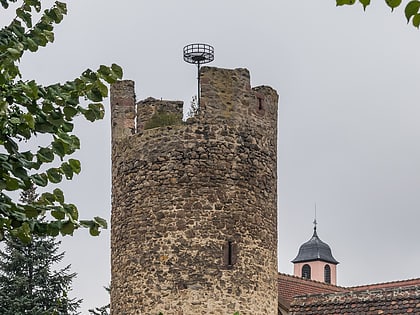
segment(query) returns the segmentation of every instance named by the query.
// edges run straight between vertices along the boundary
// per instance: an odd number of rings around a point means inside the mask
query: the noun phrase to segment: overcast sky
[[[31,55],[25,55],[22,62],[24,76],[46,84],[74,78],[85,69],[115,62],[124,68],[125,78],[135,80],[138,100],[149,97],[184,100],[188,105],[196,90],[196,68],[182,61],[182,47],[188,43],[202,42],[214,45],[215,51],[213,66],[228,68],[244,67],[250,69],[252,85],[270,85],[280,93],[279,113],[278,166],[279,271],[293,273],[291,261],[296,256],[299,246],[311,237],[315,201],[317,205],[319,237],[331,246],[334,256],[340,263],[338,267],[338,285],[347,286],[420,277],[419,223],[420,210],[420,31],[406,24],[402,7],[392,14],[382,1],[376,1],[365,13],[360,6],[335,8],[335,0],[312,1],[276,0],[176,0],[133,1],[73,0],[69,4],[69,14],[56,30],[56,43]],[[83,172],[70,183],[64,183],[67,201],[77,203],[82,217],[110,216],[110,111],[102,122],[91,124],[80,121],[77,131],[82,141],[82,148],[76,155],[82,160]],[[108,296],[102,288],[110,280],[109,231],[96,238],[89,237],[86,231],[78,231],[75,236],[62,239],[67,260],[79,277],[74,282],[73,295],[84,299],[83,310],[106,303]]]

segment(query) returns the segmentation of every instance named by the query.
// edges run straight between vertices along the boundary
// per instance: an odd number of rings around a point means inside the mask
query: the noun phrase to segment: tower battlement
[[[276,176],[277,148],[277,106],[278,96],[275,90],[266,86],[251,88],[248,69],[233,70],[203,67],[201,71],[201,108],[197,116],[182,123],[182,102],[148,99],[136,103],[133,81],[121,81],[111,87],[112,129],[112,196],[111,267],[112,271],[111,292],[111,315],[155,314],[176,315],[207,314],[211,315],[232,314],[237,311],[244,315],[277,315],[277,203]]]
[[[251,88],[249,71],[243,68],[235,69],[224,69],[212,67],[203,67],[200,72],[201,88],[201,104],[199,113],[192,121],[204,124],[241,124],[254,125],[259,127],[276,128],[278,95],[275,90],[267,86],[260,86]],[[124,80],[111,85],[111,102],[113,139],[119,139],[154,128],[182,124],[183,101],[160,100],[150,97],[136,103],[136,98],[134,90],[134,81]]]

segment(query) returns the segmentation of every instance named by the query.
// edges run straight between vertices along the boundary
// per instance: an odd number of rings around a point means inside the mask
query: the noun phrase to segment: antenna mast
[[[197,78],[198,82],[197,101],[198,109],[200,105],[200,65],[208,63],[214,60],[214,49],[211,45],[199,43],[195,44],[191,44],[187,45],[183,48],[183,57],[185,62],[192,64],[197,64],[197,71],[198,75]]]

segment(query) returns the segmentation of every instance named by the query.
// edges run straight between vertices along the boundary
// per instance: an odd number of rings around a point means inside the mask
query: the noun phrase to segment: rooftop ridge
[[[420,285],[413,285],[411,286],[407,286],[403,288],[397,287],[378,288],[375,290],[361,290],[353,291],[351,290],[332,293],[320,293],[301,295],[295,296],[292,304],[297,304],[301,302],[305,301],[306,304],[319,303],[328,303],[332,300],[334,300],[334,304],[338,304],[349,303],[349,300],[354,298],[362,302],[368,298],[366,297],[372,295],[376,297],[376,301],[379,297],[375,295],[378,291],[388,295],[393,294],[395,299],[395,297],[398,297],[401,299],[412,297],[408,293],[412,292],[415,297],[420,297]],[[387,296],[383,296],[384,299]]]
[[[278,272],[278,280],[280,280],[280,276],[284,276],[290,278],[291,278],[294,280],[300,281],[305,283],[316,284],[320,286],[320,287],[337,288],[345,290],[346,290],[350,289],[348,287],[340,286],[329,283],[324,282],[315,280],[302,278],[294,275]]]
[[[366,289],[367,290],[373,288],[390,288],[394,287],[394,288],[398,287],[398,284],[405,284],[404,287],[407,287],[413,285],[420,285],[420,278],[411,278],[413,279],[397,280],[385,282],[382,282],[370,284],[366,284],[362,285],[347,287],[348,289],[352,290],[356,290],[358,291]]]

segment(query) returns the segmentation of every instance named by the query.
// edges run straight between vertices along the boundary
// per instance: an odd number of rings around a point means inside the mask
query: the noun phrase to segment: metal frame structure
[[[198,106],[200,106],[200,65],[208,63],[214,60],[214,49],[211,45],[200,43],[196,43],[187,45],[183,48],[183,57],[185,62],[192,64],[197,64],[197,71],[198,75],[197,77],[198,83],[198,87],[197,98]]]

